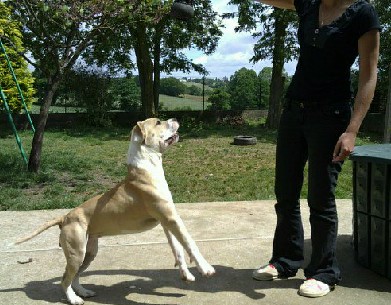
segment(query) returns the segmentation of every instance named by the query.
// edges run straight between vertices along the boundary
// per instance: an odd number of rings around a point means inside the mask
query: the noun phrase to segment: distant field
[[[202,83],[191,82],[188,82],[184,83],[184,84],[189,87],[194,85],[194,86],[198,87],[202,89],[203,85]],[[205,84],[205,88],[203,89],[208,90],[213,90],[213,88],[206,85]]]
[[[163,108],[163,109],[172,110],[181,110],[185,109],[196,110],[204,110],[203,107],[202,96],[196,96],[186,95],[182,98],[173,97],[165,95],[160,95],[160,102]],[[205,97],[205,101],[204,108],[205,106],[205,110],[209,104],[207,101],[207,97]]]
[[[203,97],[201,96],[184,95],[184,97],[173,97],[165,95],[160,95],[160,102],[164,110],[203,110]],[[81,107],[71,107],[55,106],[51,106],[49,112],[52,113],[74,113],[85,112],[85,109]],[[41,107],[37,105],[33,105],[30,113],[39,113]],[[205,96],[205,102],[204,106],[205,110],[209,104],[207,101],[207,96]]]

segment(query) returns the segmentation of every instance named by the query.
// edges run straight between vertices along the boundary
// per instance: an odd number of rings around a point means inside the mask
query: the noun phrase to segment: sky
[[[185,50],[184,53],[195,63],[204,65],[209,72],[208,77],[215,78],[231,77],[235,72],[243,67],[254,70],[258,73],[264,67],[271,67],[272,65],[271,60],[261,61],[255,64],[248,62],[253,55],[253,46],[256,41],[249,32],[245,32],[235,33],[234,29],[237,25],[237,19],[236,18],[223,20],[225,27],[222,32],[224,33],[219,42],[217,50],[211,55],[207,56],[201,52],[194,50]],[[213,9],[220,14],[238,10],[236,6],[230,6],[226,4],[230,1],[228,0],[212,0]],[[201,76],[195,72],[191,72],[187,74],[180,72],[174,72],[170,74],[175,77],[183,77],[200,78]],[[290,75],[294,74],[296,62],[290,62],[285,64],[285,69]]]

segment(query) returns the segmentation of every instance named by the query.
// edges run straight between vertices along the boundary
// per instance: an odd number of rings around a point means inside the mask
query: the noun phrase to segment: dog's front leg
[[[164,231],[167,237],[170,246],[174,255],[175,259],[175,266],[179,266],[180,275],[181,279],[185,281],[195,281],[195,277],[193,275],[188,269],[187,263],[186,262],[184,253],[183,248],[182,246],[171,232],[165,228],[164,227]]]
[[[164,228],[169,230],[176,238],[180,242],[187,252],[192,260],[194,260],[196,264],[198,269],[202,275],[208,277],[212,276],[215,272],[214,268],[209,264],[201,254],[195,242],[191,237],[184,225],[182,220],[178,214],[174,213],[171,217],[160,220]]]

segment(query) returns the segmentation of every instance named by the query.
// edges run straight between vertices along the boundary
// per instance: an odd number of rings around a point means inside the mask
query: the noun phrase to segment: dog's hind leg
[[[80,305],[84,303],[83,299],[76,294],[72,287],[72,283],[80,268],[84,260],[86,249],[87,239],[86,230],[78,223],[69,223],[71,224],[64,225],[61,231],[60,236],[60,243],[65,255],[67,262],[66,268],[63,276],[61,284],[68,300],[72,305]]]
[[[184,251],[182,246],[171,232],[164,228],[164,231],[167,237],[170,246],[174,255],[175,259],[175,266],[179,266],[180,275],[181,279],[185,281],[195,281],[195,277],[193,275],[188,269],[185,258]]]
[[[95,295],[95,291],[85,289],[79,282],[79,278],[81,274],[85,271],[94,259],[96,257],[98,250],[98,238],[96,237],[88,237],[88,239],[86,247],[86,253],[84,259],[84,260],[77,273],[72,283],[72,287],[76,292],[79,296],[86,297],[91,297]]]

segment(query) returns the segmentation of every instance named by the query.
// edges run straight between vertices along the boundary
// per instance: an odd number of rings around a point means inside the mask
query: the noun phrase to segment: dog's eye
[[[161,121],[157,121],[156,124],[157,125],[161,125]]]

